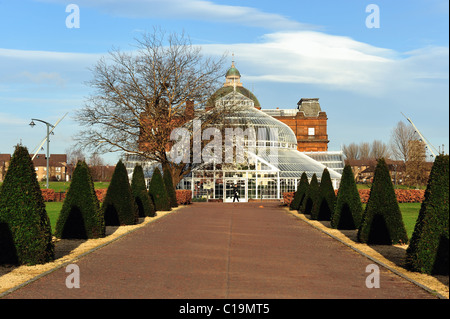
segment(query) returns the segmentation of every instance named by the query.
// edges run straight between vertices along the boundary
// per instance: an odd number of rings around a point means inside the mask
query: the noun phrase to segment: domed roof
[[[233,92],[234,88],[231,86],[224,86],[219,89],[210,97],[206,103],[207,108],[216,106],[215,105],[215,101],[223,97],[232,92]],[[236,86],[236,91],[241,94],[253,100],[255,108],[256,107],[260,107],[260,104],[258,100],[254,94],[243,86]]]
[[[229,101],[237,105],[236,109],[231,112],[226,114],[222,123],[223,127],[236,128],[242,128],[244,131],[248,128],[253,128],[257,136],[258,142],[263,142],[265,145],[258,145],[265,147],[269,146],[285,148],[297,149],[297,139],[292,129],[284,123],[257,109],[254,106],[253,100],[237,92],[232,91],[232,92],[215,101],[226,106],[226,102]],[[265,141],[273,144],[271,145],[266,145]]]
[[[232,76],[241,77],[240,73],[235,67],[233,63],[232,66],[228,71],[227,70],[226,77]]]

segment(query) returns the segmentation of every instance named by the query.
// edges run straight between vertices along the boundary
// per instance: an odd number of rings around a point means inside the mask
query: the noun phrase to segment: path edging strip
[[[22,283],[7,290],[0,294],[0,299],[5,296],[21,288],[26,286],[31,283],[61,268],[73,263],[78,260],[89,254],[98,250],[126,236],[127,235],[136,231],[147,225],[152,223],[166,216],[170,215],[174,212],[184,207],[185,206],[179,206],[174,208],[168,213],[143,223],[137,225],[135,226],[139,226],[124,233],[108,241],[90,249],[76,256],[70,260],[56,266],[30,279],[29,279]]]
[[[449,299],[449,298],[441,294],[435,290],[409,277],[405,274],[390,266],[386,264],[374,257],[360,250],[354,246],[347,242],[346,242],[332,234],[328,232],[324,229],[320,227],[318,227],[312,223],[305,217],[298,213],[296,215],[295,211],[291,211],[288,207],[284,207],[286,211],[293,215],[295,217],[305,222],[309,225],[343,244],[352,249],[358,253],[387,269],[393,273],[405,279],[441,299]]]

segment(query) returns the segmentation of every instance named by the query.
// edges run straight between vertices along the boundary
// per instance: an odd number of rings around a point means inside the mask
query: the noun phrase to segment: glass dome
[[[213,126],[230,128],[234,129],[241,128],[242,130],[253,129],[256,135],[257,147],[271,147],[297,149],[297,140],[295,134],[287,125],[265,113],[255,108],[253,100],[236,91],[235,90],[223,97],[216,100],[215,105],[216,110],[224,113],[222,122],[214,124]],[[211,110],[207,112],[213,112]]]

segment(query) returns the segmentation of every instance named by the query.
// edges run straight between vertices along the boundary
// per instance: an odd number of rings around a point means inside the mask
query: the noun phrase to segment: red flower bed
[[[41,189],[42,194],[45,202],[64,201],[66,193],[64,192],[60,192],[56,193],[53,189]],[[97,198],[102,203],[106,195],[107,190],[106,188],[104,189],[97,189],[95,190]]]
[[[291,203],[294,197],[295,192],[287,192],[283,193],[283,203],[288,206],[290,206]]]
[[[107,191],[107,189],[105,188],[103,189],[97,189],[95,190],[96,194],[97,197],[100,202],[104,202],[103,201],[106,195]]]
[[[399,203],[412,203],[419,202],[421,203],[424,199],[425,190],[395,190],[396,195]]]
[[[55,191],[52,189],[41,189],[42,195],[44,199],[44,202],[51,202],[55,201],[56,196],[55,195]]]
[[[191,190],[176,190],[176,194],[177,204],[180,205],[186,205],[191,204],[192,192]]]
[[[397,199],[398,203],[421,203],[424,198],[425,190],[414,190],[396,189],[395,192]],[[359,192],[360,198],[362,203],[367,203],[370,196],[370,189],[360,189]],[[289,206],[294,196],[294,192],[287,192],[283,194],[283,203]],[[336,196],[339,190],[335,190]]]

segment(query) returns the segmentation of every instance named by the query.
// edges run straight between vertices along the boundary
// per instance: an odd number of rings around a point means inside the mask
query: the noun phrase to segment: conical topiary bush
[[[297,191],[296,191],[293,199],[290,205],[290,209],[293,210],[299,210],[304,198],[309,184],[307,176],[305,172],[303,172],[301,176],[301,178],[297,186]]]
[[[154,170],[150,183],[149,188],[149,194],[153,202],[156,211],[170,211],[171,207],[170,200],[166,191],[165,185],[160,170],[156,167]]]
[[[52,241],[52,232],[43,197],[36,176],[35,169],[30,156],[26,147],[17,144],[0,192],[0,223],[4,232],[3,237],[3,249],[6,249],[11,263],[32,265],[45,263],[54,260],[54,245]],[[11,251],[13,245],[15,251]],[[9,229],[10,234],[7,234]]]
[[[319,185],[316,174],[313,174],[313,175],[309,184],[303,201],[300,209],[301,213],[306,214],[311,214],[314,203],[318,201],[319,195]]]
[[[391,179],[385,160],[381,157],[378,161],[374,174],[373,183],[370,192],[370,196],[363,215],[363,219],[360,227],[358,230],[358,239],[361,243],[390,245],[393,244],[406,244],[408,241],[407,233],[404,224]]]
[[[56,224],[55,236],[59,238],[86,239],[105,237],[105,226],[103,213],[100,208],[100,204],[95,192],[94,184],[87,164],[83,161],[79,161],[77,164],[72,176],[72,179]]]
[[[6,265],[4,264],[12,265],[16,265],[19,263],[17,253],[14,242],[13,237],[9,225],[5,222],[0,222],[0,265]]]
[[[345,165],[342,176],[336,200],[335,209],[331,219],[331,227],[337,229],[358,229],[360,225],[363,211],[361,200],[353,174],[353,172],[350,165]]]
[[[144,174],[143,169],[141,165],[136,165],[133,171],[131,186],[132,192],[135,199],[136,204],[138,208],[138,213],[139,217],[151,217],[155,216],[155,209],[146,187]]]
[[[326,167],[323,171],[319,188],[319,193],[318,200],[315,202],[311,212],[311,218],[316,220],[329,221],[331,218],[334,208],[336,197],[334,190],[329,172]]]
[[[106,226],[133,225],[137,223],[138,217],[137,209],[125,166],[120,159],[113,173],[109,187],[108,187],[106,195],[102,205],[102,209],[104,216]]]
[[[411,270],[429,274],[435,274],[448,275],[449,271],[449,155],[438,155],[435,160],[430,174],[424,198],[410,243],[407,252],[407,267]]]
[[[168,166],[165,166],[163,170],[163,179],[170,202],[171,207],[178,207],[175,189],[172,178],[171,172]]]

